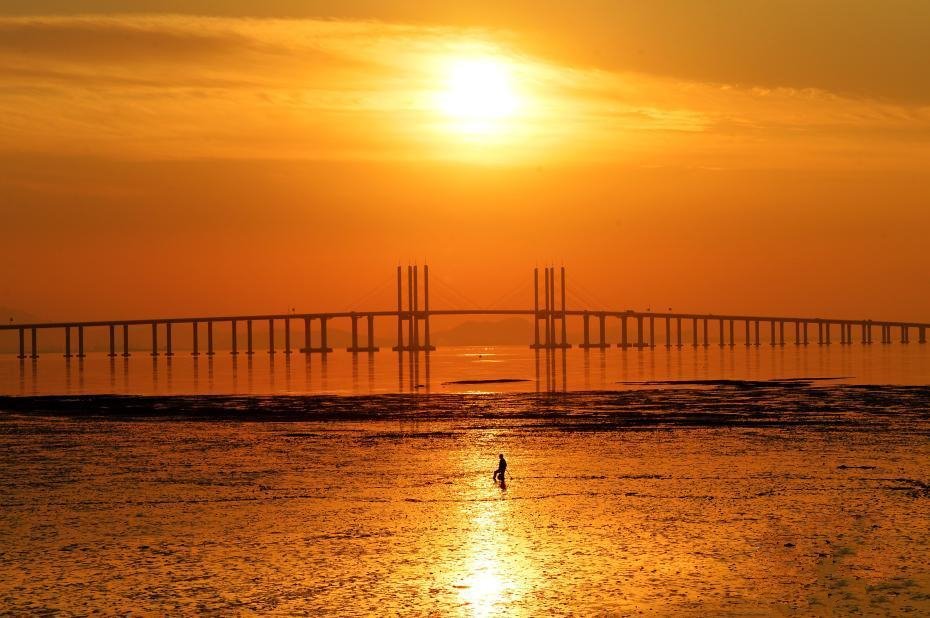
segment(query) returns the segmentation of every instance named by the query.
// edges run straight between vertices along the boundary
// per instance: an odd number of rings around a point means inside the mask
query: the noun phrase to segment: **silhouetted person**
[[[497,470],[493,474],[493,480],[497,481],[498,479],[501,483],[505,483],[505,474],[507,466],[507,463],[503,455],[504,454],[499,454],[499,464]]]

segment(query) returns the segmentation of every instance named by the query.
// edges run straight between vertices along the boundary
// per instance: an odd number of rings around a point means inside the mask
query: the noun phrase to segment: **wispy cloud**
[[[508,31],[356,21],[258,19],[179,16],[90,16],[0,18],[0,150],[139,158],[351,158],[404,159],[495,156],[488,144],[457,145],[443,130],[432,101],[441,84],[443,62],[453,57],[494,55],[509,65],[528,104],[495,148],[514,159],[592,158],[644,156],[658,162],[664,157],[728,153],[727,160],[765,151],[816,150],[834,157],[840,141],[848,148],[866,133],[873,149],[909,141],[930,131],[930,112],[925,108],[842,97],[815,89],[745,88],[637,73],[567,66],[524,53],[519,34]]]

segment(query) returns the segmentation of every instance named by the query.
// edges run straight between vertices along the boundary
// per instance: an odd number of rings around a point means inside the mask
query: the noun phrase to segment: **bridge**
[[[896,333],[901,344],[908,344],[913,331],[921,344],[926,343],[929,323],[770,315],[749,315],[586,309],[569,309],[566,305],[565,267],[558,268],[558,290],[555,266],[533,269],[533,307],[524,309],[438,309],[430,307],[429,266],[414,266],[396,267],[396,308],[365,311],[209,316],[11,324],[0,325],[0,331],[19,331],[18,359],[38,359],[39,332],[60,331],[64,357],[86,357],[85,332],[89,329],[105,329],[108,336],[108,356],[130,356],[129,328],[151,329],[151,356],[173,356],[173,331],[180,326],[192,329],[192,356],[201,355],[201,335],[205,333],[204,355],[215,355],[214,329],[225,324],[231,336],[230,354],[255,354],[254,324],[268,322],[267,352],[275,355],[275,328],[284,328],[284,355],[295,352],[292,337],[292,324],[302,325],[303,344],[297,348],[298,353],[326,355],[334,351],[327,338],[328,323],[337,320],[349,323],[352,341],[346,350],[353,354],[379,352],[375,339],[375,319],[396,320],[395,352],[428,352],[435,350],[430,337],[430,318],[442,316],[527,316],[534,325],[532,349],[568,349],[568,318],[582,321],[582,341],[577,345],[584,349],[602,349],[610,347],[650,349],[661,343],[666,347],[735,346],[737,329],[741,327],[744,346],[786,345],[786,330],[789,342],[799,346],[810,345],[815,331],[817,345],[832,345],[835,331],[841,344],[872,344],[874,331],[878,330],[881,344],[892,344]],[[607,336],[608,320],[619,324],[619,338],[611,344]],[[319,343],[312,341],[312,325],[318,325]],[[244,327],[244,350],[238,341]],[[76,332],[76,350],[73,345],[72,334]],[[364,326],[364,341],[359,333]],[[165,336],[160,347],[160,332]]]

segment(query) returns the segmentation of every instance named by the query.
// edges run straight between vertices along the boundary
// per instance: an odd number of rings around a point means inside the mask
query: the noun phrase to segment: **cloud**
[[[799,152],[834,158],[843,151],[878,150],[925,143],[930,121],[930,110],[920,106],[843,96],[816,88],[738,86],[635,71],[566,64],[527,52],[525,34],[508,30],[351,20],[219,18],[175,15],[0,18],[0,151],[152,159],[178,158],[461,159],[481,161],[638,160],[653,164],[689,157],[707,165],[776,157],[788,160]],[[483,142],[456,137],[433,104],[443,79],[443,63],[452,57],[494,55],[509,66],[527,103],[500,135]]]

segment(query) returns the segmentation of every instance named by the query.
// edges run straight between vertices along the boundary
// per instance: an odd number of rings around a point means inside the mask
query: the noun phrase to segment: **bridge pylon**
[[[430,341],[429,276],[429,265],[423,265],[422,285],[419,276],[419,269],[417,265],[407,265],[406,289],[407,307],[405,311],[403,303],[404,299],[403,270],[401,266],[397,266],[397,342],[392,351],[427,352],[434,351],[435,347]],[[422,310],[420,304],[420,290],[422,286]]]
[[[566,349],[572,347],[567,341],[566,302],[565,271],[564,265],[560,270],[560,292],[561,306],[557,309],[556,300],[555,267],[545,267],[543,275],[544,283],[541,289],[539,282],[539,269],[534,267],[534,342],[530,347],[534,349]],[[540,338],[540,325],[541,321],[544,327],[544,337]],[[544,301],[540,306],[540,291],[543,291]],[[562,338],[556,337],[559,330]]]

